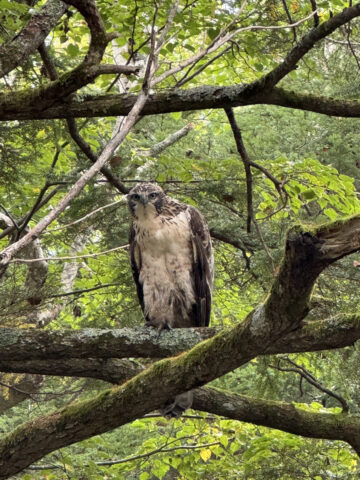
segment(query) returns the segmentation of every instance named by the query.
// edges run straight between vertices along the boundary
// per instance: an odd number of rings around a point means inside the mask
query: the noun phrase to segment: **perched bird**
[[[208,227],[203,217],[197,209],[167,196],[156,183],[139,183],[128,194],[128,204],[132,219],[129,242],[132,271],[140,304],[146,320],[146,325],[158,328],[159,332],[164,329],[209,326],[214,268],[214,264],[211,240]],[[186,408],[190,408],[192,401],[191,390],[172,399],[161,409],[163,414],[169,416],[179,416]]]
[[[139,299],[147,325],[163,329],[209,326],[214,265],[211,241],[208,227],[203,217],[197,209],[167,196],[157,184],[149,183],[139,183],[128,193],[128,204],[132,217],[132,223],[130,229],[130,249],[131,265]]]

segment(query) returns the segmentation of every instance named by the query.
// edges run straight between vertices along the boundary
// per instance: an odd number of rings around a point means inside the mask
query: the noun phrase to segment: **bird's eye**
[[[136,201],[140,199],[140,195],[138,194],[132,194],[131,197],[131,199]]]
[[[149,195],[150,200],[151,199],[155,199],[156,198],[158,194],[155,192],[151,193]]]

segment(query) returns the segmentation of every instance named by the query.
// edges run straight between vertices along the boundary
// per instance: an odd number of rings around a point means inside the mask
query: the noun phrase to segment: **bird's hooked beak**
[[[140,194],[139,202],[145,207],[148,202],[148,200],[146,196],[142,194]]]

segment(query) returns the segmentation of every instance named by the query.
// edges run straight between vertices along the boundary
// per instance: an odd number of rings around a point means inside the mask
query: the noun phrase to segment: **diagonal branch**
[[[52,210],[49,214],[42,219],[38,224],[19,240],[2,251],[0,255],[0,265],[6,265],[17,252],[40,235],[50,223],[62,213],[69,204],[82,190],[90,179],[95,176],[109,159],[116,149],[125,138],[132,127],[135,123],[147,99],[147,94],[142,91],[128,116],[125,121],[122,128],[108,143],[92,167],[83,174],[81,176],[69,191]]]
[[[137,153],[143,156],[156,156],[185,136],[195,127],[195,123],[188,123],[188,124],[171,134],[163,140],[154,145],[150,149],[144,150],[138,150]]]
[[[97,161],[97,154],[93,151],[88,143],[84,139],[80,134],[76,122],[74,118],[68,118],[67,123],[70,135],[75,142],[82,151],[93,164]],[[124,194],[128,193],[130,189],[128,188],[115,177],[110,170],[110,169],[104,166],[99,170],[105,177],[109,182],[112,185],[120,192]]]
[[[316,43],[324,38],[341,26],[360,15],[360,3],[345,9],[325,22],[314,28],[300,40],[298,44],[288,53],[283,62],[263,77],[259,79],[258,83],[261,89],[270,90],[283,78],[289,73],[296,68],[298,62],[307,52],[311,50]]]

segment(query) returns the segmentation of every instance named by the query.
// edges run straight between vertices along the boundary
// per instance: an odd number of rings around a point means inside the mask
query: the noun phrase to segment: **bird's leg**
[[[167,323],[160,325],[157,329],[158,333],[157,337],[157,341],[159,339],[162,331],[165,330],[171,331],[172,329],[172,328],[168,322],[165,322]]]
[[[154,320],[150,319],[148,319],[147,318],[145,326],[150,327],[156,328],[158,333],[157,335],[157,339],[159,339],[162,331],[165,330],[171,331],[172,327],[167,319],[158,319]]]

